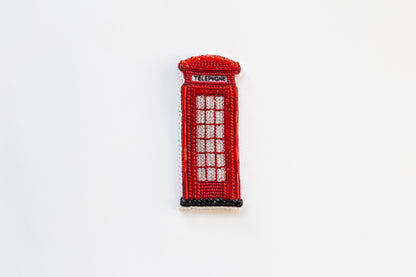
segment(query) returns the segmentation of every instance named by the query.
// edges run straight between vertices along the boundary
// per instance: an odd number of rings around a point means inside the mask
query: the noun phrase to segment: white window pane
[[[197,109],[204,109],[205,105],[205,96],[197,96]]]
[[[206,109],[214,109],[215,103],[214,96],[206,96]]]
[[[197,171],[197,177],[198,181],[206,181],[206,179],[205,168],[198,168]]]
[[[197,137],[200,138],[204,138],[205,136],[205,125],[197,125]]]
[[[213,139],[209,139],[211,140],[207,140],[206,143],[206,152],[214,152],[215,150],[215,140]]]
[[[205,165],[205,154],[198,154],[197,157],[197,166],[200,167],[204,167]]]
[[[224,109],[224,97],[222,96],[217,96],[216,99],[216,109]]]
[[[216,137],[219,138],[223,138],[224,136],[224,125],[217,125],[216,128]]]
[[[205,112],[203,111],[198,110],[197,113],[197,123],[204,123],[205,121]]]
[[[207,110],[206,113],[206,123],[214,123],[214,110]]]
[[[197,152],[205,152],[205,140],[197,139]]]
[[[207,156],[206,158],[207,166],[215,166],[215,154],[209,154],[205,155]]]
[[[225,168],[221,168],[217,169],[217,181],[220,182],[225,181]]]
[[[213,138],[214,136],[215,126],[213,125],[207,125],[206,128],[206,138]]]
[[[214,168],[208,168],[207,171],[207,180],[210,181],[215,181],[216,179],[216,169]]]
[[[216,140],[216,152],[224,152],[224,140]]]
[[[220,167],[225,166],[225,155],[223,154],[217,154],[217,166]]]
[[[224,122],[224,112],[222,111],[216,111],[216,115],[215,116],[217,125],[218,124],[220,124]]]

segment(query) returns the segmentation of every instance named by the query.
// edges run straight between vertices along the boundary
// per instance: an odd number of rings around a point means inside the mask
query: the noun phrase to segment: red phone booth
[[[234,76],[240,72],[240,67],[239,63],[223,57],[211,55],[191,57],[191,58],[181,61],[178,66],[183,73],[185,81],[181,88],[182,118],[182,148],[183,196],[180,202],[182,206],[230,206],[241,207],[239,168],[238,141],[238,94]]]

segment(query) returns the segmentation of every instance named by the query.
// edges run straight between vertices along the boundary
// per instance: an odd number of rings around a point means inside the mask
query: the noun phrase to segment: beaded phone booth
[[[180,202],[182,206],[227,206],[242,207],[242,200],[240,194],[239,160],[238,149],[238,93],[234,76],[240,72],[240,67],[239,63],[220,56],[206,55],[191,58],[181,61],[178,67],[183,72],[185,81],[181,89],[182,121],[182,157],[183,195]]]

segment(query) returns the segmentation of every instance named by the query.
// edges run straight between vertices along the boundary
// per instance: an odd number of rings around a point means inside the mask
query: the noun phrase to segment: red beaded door
[[[238,118],[237,88],[234,79],[235,72],[230,71],[218,72],[200,70],[191,67],[190,71],[184,70],[185,76],[185,82],[182,88],[182,124],[183,196],[180,203],[184,206],[241,206],[242,202],[240,195],[238,146],[237,126]]]

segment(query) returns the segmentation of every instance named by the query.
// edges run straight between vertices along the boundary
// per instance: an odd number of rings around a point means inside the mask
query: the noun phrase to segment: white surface
[[[0,10],[0,276],[101,276],[246,276],[319,277],[416,276],[416,76],[415,1],[233,1],[54,1],[50,0],[28,1],[1,0]],[[240,93],[240,126],[242,189],[245,206],[242,210],[180,210],[179,128],[179,60],[201,54],[219,54],[241,62],[242,72],[237,80]]]

